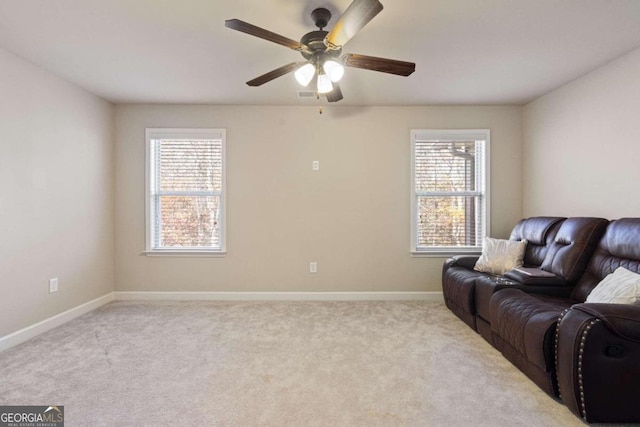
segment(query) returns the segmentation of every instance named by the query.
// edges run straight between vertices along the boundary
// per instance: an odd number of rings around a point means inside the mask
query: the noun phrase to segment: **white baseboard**
[[[406,300],[418,300],[434,302],[444,302],[442,292],[180,292],[130,291],[114,291],[115,300],[178,300],[233,301],[352,301],[393,300],[397,301]]]
[[[37,336],[110,302],[120,300],[175,301],[313,301],[399,301],[416,300],[432,302],[444,302],[442,292],[157,292],[153,291],[143,292],[115,291],[32,325],[0,338],[0,352]]]
[[[26,341],[36,336],[46,332],[71,320],[96,309],[114,300],[114,292],[110,293],[68,310],[37,323],[29,326],[5,336],[0,337],[0,351],[2,351]]]

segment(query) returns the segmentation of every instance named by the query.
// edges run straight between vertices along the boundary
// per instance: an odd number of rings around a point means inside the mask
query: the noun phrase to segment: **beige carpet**
[[[415,302],[114,302],[0,354],[0,405],[65,405],[66,426],[505,426],[585,426],[563,406],[546,395],[481,338],[450,313],[441,303]]]

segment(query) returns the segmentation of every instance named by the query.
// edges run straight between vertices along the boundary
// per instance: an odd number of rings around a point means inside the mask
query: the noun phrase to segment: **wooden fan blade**
[[[326,94],[327,101],[330,102],[335,102],[339,101],[343,99],[343,95],[341,90],[340,87],[337,82],[331,84],[333,84],[333,90],[330,92]]]
[[[332,49],[338,49],[344,45],[359,31],[369,22],[383,9],[383,5],[377,0],[354,0],[336,23],[332,30],[328,33],[325,39],[325,44]]]
[[[355,54],[346,54],[342,57],[345,65],[351,67],[371,70],[404,76],[408,76],[415,71],[415,63],[395,60]]]
[[[232,29],[257,37],[279,44],[292,49],[300,51],[305,49],[305,46],[299,42],[280,35],[256,26],[237,19],[230,19],[225,21],[225,27]]]
[[[259,86],[295,70],[306,62],[294,62],[278,68],[260,76],[251,80],[247,82],[247,85],[254,87]]]

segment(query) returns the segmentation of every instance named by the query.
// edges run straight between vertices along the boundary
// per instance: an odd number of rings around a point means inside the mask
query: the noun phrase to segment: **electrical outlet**
[[[58,291],[58,278],[53,278],[49,280],[49,293],[54,293]]]
[[[312,273],[317,273],[317,262],[313,261],[314,262],[310,262],[309,267],[309,272]]]
[[[314,171],[318,171],[320,167],[319,161],[317,160],[312,162],[312,170]]]

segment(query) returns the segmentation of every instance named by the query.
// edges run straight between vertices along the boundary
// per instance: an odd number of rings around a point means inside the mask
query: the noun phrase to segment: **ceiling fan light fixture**
[[[292,72],[301,86],[314,86],[313,93],[325,95],[328,102],[336,102],[344,99],[339,83],[345,72],[344,66],[403,76],[408,76],[415,71],[415,63],[349,53],[343,54],[343,46],[348,42],[384,8],[379,0],[351,0],[351,3],[333,26],[331,31],[324,30],[331,18],[331,12],[322,6],[311,11],[311,16],[318,30],[308,32],[298,41],[289,38],[235,18],[225,20],[225,27],[277,44],[299,52],[305,60],[304,62],[292,62],[275,69],[246,82],[247,86],[256,87]]]
[[[343,77],[344,73],[344,66],[338,62],[333,60],[328,60],[323,63],[323,68],[325,72],[329,77],[332,82],[338,82]]]
[[[319,94],[324,94],[333,91],[333,85],[332,85],[330,77],[326,74],[323,73],[318,75],[317,82],[317,90]]]
[[[314,76],[316,71],[314,66],[310,63],[306,63],[306,64],[296,70],[295,75],[296,80],[303,86],[308,86]]]

